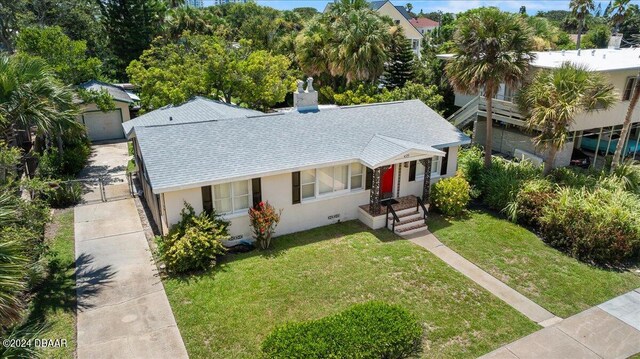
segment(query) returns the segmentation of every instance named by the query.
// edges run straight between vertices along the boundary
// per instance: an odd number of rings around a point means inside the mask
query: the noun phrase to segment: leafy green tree
[[[114,63],[116,79],[125,80],[125,70],[131,61],[138,58],[156,36],[160,34],[166,8],[164,1],[160,0],[103,0],[101,3],[102,19],[105,30],[105,34],[109,41],[109,48],[115,57]]]
[[[100,60],[94,57],[86,57],[87,49],[86,44],[83,40],[74,41],[64,34],[61,28],[57,27],[30,27],[21,30],[16,42],[17,48],[20,52],[39,57],[45,60],[57,77],[67,84],[78,84],[93,79],[101,79],[101,68],[102,64]]]
[[[583,42],[583,47],[587,49],[592,48],[607,48],[611,35],[611,31],[609,26],[605,25],[598,25],[593,27],[584,35]]]
[[[620,26],[624,21],[627,14],[627,10],[630,0],[614,0],[613,7],[614,11],[611,17],[611,21],[614,26],[614,33],[617,34],[619,30]]]
[[[630,4],[627,9],[625,13],[625,18],[619,29],[619,33],[622,34],[624,39],[632,39],[634,35],[640,34],[640,9],[637,4]]]
[[[381,102],[400,101],[418,99],[434,110],[439,112],[443,99],[435,85],[427,86],[417,83],[407,82],[404,87],[391,90],[385,89],[380,89],[373,85],[361,84],[356,87],[345,91],[341,93],[335,93],[331,96],[337,105],[354,105]]]
[[[23,24],[30,17],[27,10],[28,2],[25,0],[0,0],[0,42],[4,50],[12,54],[14,50],[14,41],[19,29]]]
[[[239,43],[227,43],[217,37],[186,34],[174,42],[167,43],[162,39],[158,39],[139,59],[132,62],[127,70],[132,82],[140,87],[141,106],[148,110],[171,104],[181,103],[196,95],[213,96],[223,99],[227,102],[236,101],[255,108],[264,109],[284,100],[287,91],[292,89],[295,80],[289,67],[291,62],[284,56],[272,54],[264,50],[252,51],[250,42],[244,40]]]
[[[533,42],[530,29],[519,15],[506,13],[494,8],[480,8],[466,14],[459,19],[455,37],[456,45],[453,58],[446,66],[446,72],[453,87],[460,92],[474,94],[481,92],[486,100],[487,113],[486,126],[485,159],[485,167],[491,167],[491,161],[493,122],[492,116],[493,100],[501,84],[511,87],[515,87],[523,81],[527,75],[529,68],[529,62],[534,56],[533,51]]]
[[[238,91],[237,95],[241,102],[251,107],[265,111],[272,106],[284,100],[287,93],[295,89],[295,78],[289,69],[290,65],[290,61],[284,56],[280,55],[274,55],[264,50],[260,50],[251,53],[245,60],[239,62],[237,67],[238,73],[242,78],[241,86]]]
[[[411,44],[405,37],[403,32],[399,26],[392,36],[392,43],[390,49],[390,57],[386,66],[385,79],[385,84],[388,88],[393,89],[397,87],[403,87],[407,81],[409,81],[414,78],[414,55]]]
[[[585,68],[566,63],[559,68],[551,70],[542,70],[538,72],[532,82],[523,88],[518,94],[516,99],[521,111],[527,116],[527,127],[536,133],[533,141],[536,147],[548,151],[544,166],[544,174],[548,174],[554,165],[556,155],[565,145],[569,137],[568,129],[579,112],[590,112],[609,109],[616,101],[613,86],[601,74],[589,71]]]
[[[202,9],[191,7],[177,7],[169,10],[165,16],[164,29],[165,38],[172,40],[178,39],[186,30],[192,34],[225,36],[229,30],[228,29],[225,20],[219,17],[212,12],[206,9]]]
[[[593,0],[571,0],[570,5],[569,5],[573,16],[578,22],[576,48],[579,49],[581,48],[581,38],[585,23],[586,18],[595,7]]]

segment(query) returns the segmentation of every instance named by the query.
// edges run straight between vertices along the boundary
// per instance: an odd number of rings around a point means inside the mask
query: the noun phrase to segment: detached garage
[[[86,126],[89,139],[92,141],[100,141],[124,139],[125,137],[122,126],[122,123],[130,120],[129,106],[133,101],[127,92],[122,88],[118,86],[94,80],[81,84],[79,87],[89,91],[100,91],[105,90],[110,94],[114,101],[115,109],[108,111],[101,111],[94,103],[87,103],[83,104],[82,112],[78,120]]]

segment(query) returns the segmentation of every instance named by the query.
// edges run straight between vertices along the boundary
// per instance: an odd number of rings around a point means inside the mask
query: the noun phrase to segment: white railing
[[[462,128],[472,120],[474,119],[478,112],[479,108],[479,100],[480,96],[476,96],[469,102],[459,109],[453,114],[449,116],[448,121],[458,128]]]
[[[521,126],[525,126],[525,118],[520,111],[516,103],[502,100],[494,99],[492,101],[492,109],[493,119]],[[478,110],[478,114],[486,117],[487,113],[486,100],[483,96],[479,101]]]

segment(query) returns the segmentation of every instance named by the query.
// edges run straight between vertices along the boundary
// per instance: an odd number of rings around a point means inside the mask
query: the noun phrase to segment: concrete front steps
[[[408,208],[409,209],[398,210],[396,213],[400,221],[395,223],[395,228],[394,232],[399,235],[405,236],[408,235],[421,232],[427,232],[427,227],[422,209]],[[393,216],[390,212],[388,218],[388,223],[387,228],[392,231],[394,218]]]

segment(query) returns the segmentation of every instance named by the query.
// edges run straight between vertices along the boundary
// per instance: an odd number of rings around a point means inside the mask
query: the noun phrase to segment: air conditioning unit
[[[526,151],[518,149],[514,149],[514,158],[518,160],[519,161],[528,161],[537,166],[541,166],[544,162],[542,158]]]

